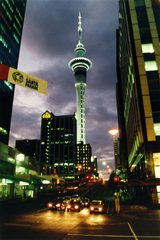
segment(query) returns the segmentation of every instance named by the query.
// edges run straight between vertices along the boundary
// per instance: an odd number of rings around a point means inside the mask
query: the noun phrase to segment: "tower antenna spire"
[[[81,15],[81,14],[79,11],[78,22],[78,29],[79,39],[79,43],[82,43],[82,30],[83,32],[82,27],[82,23],[81,18],[82,20]]]

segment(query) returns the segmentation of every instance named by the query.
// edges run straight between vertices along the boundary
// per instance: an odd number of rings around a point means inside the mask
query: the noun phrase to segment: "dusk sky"
[[[75,79],[71,70],[68,66],[68,62],[74,57],[74,50],[78,41],[77,25],[78,23],[78,13],[81,12],[83,33],[82,34],[82,41],[87,51],[86,55],[92,62],[93,66],[88,72],[87,78],[86,99],[86,135],[87,143],[91,144],[92,150],[92,155],[97,156],[99,173],[106,177],[106,166],[102,164],[114,166],[113,141],[111,135],[107,132],[113,128],[117,128],[116,87],[116,30],[118,26],[118,0],[27,0],[26,12],[25,17],[21,47],[18,69],[29,74],[39,77],[48,81],[48,94],[46,95],[17,86],[16,87],[13,109],[11,130],[10,137],[10,146],[15,147],[15,140],[24,139],[40,139],[41,115],[47,110],[57,116],[74,114],[76,107]]]

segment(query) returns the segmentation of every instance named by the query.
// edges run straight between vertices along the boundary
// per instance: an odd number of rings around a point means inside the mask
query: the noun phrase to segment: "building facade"
[[[76,122],[75,115],[56,116],[52,113],[47,111],[42,114],[41,125],[41,142],[40,159],[41,163],[46,164],[47,168],[47,174],[57,174],[62,177],[66,178],[70,176],[74,176],[75,172],[76,162]]]
[[[160,178],[160,93],[160,18],[160,2],[157,0],[119,0],[119,28],[117,32],[117,91],[118,113],[120,141],[121,150],[120,157],[123,165],[128,168],[129,176],[130,178],[145,182]],[[150,200],[155,203],[160,203],[160,187],[155,185],[150,188]],[[122,150],[122,146],[124,146],[124,151]]]
[[[77,144],[80,144],[82,141],[85,145],[86,143],[86,135],[85,120],[86,122],[85,115],[85,90],[87,85],[86,82],[87,71],[91,68],[92,64],[92,63],[89,59],[85,57],[86,51],[82,42],[82,35],[81,16],[79,12],[78,30],[79,38],[78,44],[76,45],[75,52],[75,58],[74,58],[69,62],[69,66],[72,70],[74,72],[75,78],[76,98],[76,109],[77,129]]]
[[[83,144],[82,142],[79,144],[77,144],[77,155],[76,153],[77,159],[77,166],[79,170],[79,172],[83,172],[85,175],[87,172],[91,172],[91,160],[92,152],[91,145],[89,144]]]
[[[96,156],[92,156],[91,159],[91,169],[95,176],[99,176],[98,171],[98,166],[97,157]]]
[[[40,181],[42,179],[38,178],[39,174],[39,162],[32,158],[23,154],[16,149],[12,148],[5,144],[1,143],[0,144],[0,160],[1,158],[0,165],[0,199],[25,199],[28,197],[36,197],[39,186],[42,185]]]
[[[21,1],[13,0],[12,1],[6,0],[1,0],[0,3],[0,64],[4,64],[10,67],[17,68],[22,33],[24,18],[26,4],[26,0]],[[13,101],[14,91],[14,85],[6,81],[0,81],[0,141],[8,145],[9,138],[11,119]]]

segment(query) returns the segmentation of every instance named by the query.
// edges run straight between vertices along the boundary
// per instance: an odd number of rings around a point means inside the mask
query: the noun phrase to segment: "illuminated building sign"
[[[46,119],[51,118],[51,114],[49,112],[45,112],[42,116],[43,120],[45,117]]]
[[[23,87],[28,88],[34,90],[35,90],[44,94],[48,93],[47,92],[47,85],[48,85],[47,81],[44,80],[31,75],[29,75],[16,69],[15,69],[3,64],[0,64],[0,80],[5,80],[11,83],[22,86]]]

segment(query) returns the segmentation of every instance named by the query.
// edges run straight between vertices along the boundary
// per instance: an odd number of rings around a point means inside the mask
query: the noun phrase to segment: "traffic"
[[[78,185],[73,188],[70,185],[70,188],[66,187],[62,192],[60,188],[58,196],[47,202],[47,209],[50,210],[55,211],[74,212],[79,212],[84,209],[88,209],[89,214],[96,213],[100,213],[102,214],[106,212],[106,208],[103,199],[101,199],[99,195],[97,197],[93,197],[92,194],[95,190],[93,189],[100,183],[83,183],[85,184]]]

